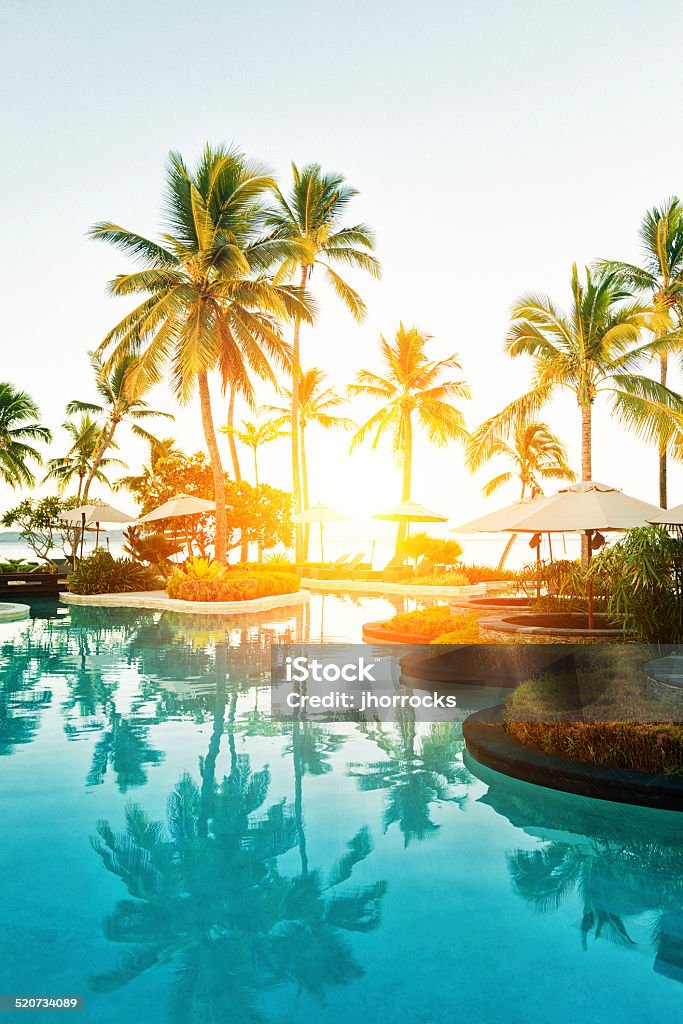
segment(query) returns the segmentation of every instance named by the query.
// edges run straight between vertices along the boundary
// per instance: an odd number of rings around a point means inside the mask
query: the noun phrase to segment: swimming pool
[[[271,613],[235,629],[218,620],[121,609],[70,608],[36,602],[31,621],[0,624],[0,912],[0,993],[82,995],[86,1003],[80,1021],[273,1022],[433,1024],[456,1019],[473,1022],[657,1021],[678,1018],[683,1001],[683,820],[680,816],[556,793],[502,777],[467,759],[459,722],[417,725],[407,712],[395,725],[277,725],[268,714],[269,645],[292,640],[360,640],[360,624],[403,609],[382,599],[313,596],[310,607]]]

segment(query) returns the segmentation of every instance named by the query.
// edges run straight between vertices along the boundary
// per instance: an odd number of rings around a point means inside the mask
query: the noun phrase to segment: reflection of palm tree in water
[[[626,920],[648,911],[680,909],[683,901],[683,882],[680,847],[672,848],[655,843],[638,840],[627,843],[594,838],[584,845],[552,842],[537,850],[518,850],[508,855],[508,866],[516,892],[539,914],[555,912],[574,891],[578,893],[583,905],[581,922],[582,946],[587,950],[589,935],[626,947],[636,945],[628,930]]]
[[[297,845],[299,830],[293,807],[282,800],[263,810],[271,780],[268,768],[253,773],[248,755],[238,754],[235,744],[236,689],[225,685],[226,645],[216,655],[216,695],[212,733],[206,757],[201,762],[202,788],[186,773],[169,798],[166,824],[150,821],[140,807],[129,803],[126,812],[126,832],[116,835],[105,821],[100,823],[94,845],[107,868],[122,878],[132,899],[122,900],[105,924],[106,934],[115,941],[138,944],[139,950],[118,969],[94,981],[104,991],[126,984],[147,969],[172,960],[178,969],[175,1015],[180,1021],[223,1021],[227,1018],[254,1023],[263,1019],[254,1004],[257,991],[275,983],[294,981],[298,989],[321,994],[326,985],[345,984],[363,973],[342,933],[377,927],[384,882],[350,889],[347,885],[355,865],[369,855],[372,846],[366,828],[360,830],[325,880],[319,872],[306,869],[291,879],[278,871],[278,858]],[[229,739],[230,773],[217,784],[215,774],[223,731]]]
[[[440,800],[462,805],[466,799],[466,794],[452,792],[452,786],[464,786],[471,781],[471,776],[461,763],[461,756],[464,746],[460,724],[452,722],[433,723],[425,734],[418,738],[414,708],[397,710],[397,728],[386,732],[380,724],[368,730],[368,734],[386,755],[386,760],[372,763],[354,763],[349,766],[351,775],[356,778],[362,791],[387,790],[388,795],[384,813],[385,832],[393,823],[398,823],[407,847],[412,839],[424,840],[437,831],[439,826],[431,820],[430,805]]]

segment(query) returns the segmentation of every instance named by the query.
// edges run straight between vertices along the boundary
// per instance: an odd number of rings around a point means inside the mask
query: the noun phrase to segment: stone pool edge
[[[8,602],[0,602],[0,622],[22,621],[30,616],[30,606],[24,604]]]
[[[82,595],[69,592],[60,592],[59,599],[66,604],[106,607],[124,607],[177,612],[186,614],[231,615],[254,613],[304,604],[310,601],[310,593],[306,590],[300,590],[293,593],[238,601],[212,602],[198,602],[169,598],[164,591],[158,591],[89,595]]]
[[[468,753],[477,762],[504,775],[547,788],[593,798],[666,810],[683,811],[683,779],[628,770],[605,768],[548,754],[526,746],[505,732],[503,725],[503,704],[473,713],[463,721],[463,735]]]

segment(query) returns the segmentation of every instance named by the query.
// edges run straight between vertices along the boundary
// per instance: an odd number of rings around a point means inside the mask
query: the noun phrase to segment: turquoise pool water
[[[274,725],[268,716],[268,645],[289,640],[360,640],[360,623],[392,612],[388,600],[314,597],[310,607],[234,623],[156,613],[36,605],[32,621],[0,624],[0,993],[84,995],[83,1022],[290,1022],[426,1024],[456,1020],[475,1022],[655,1021],[680,1019],[683,1002],[683,817],[553,793],[493,774],[464,757],[460,723],[416,725],[408,715],[395,725]]]

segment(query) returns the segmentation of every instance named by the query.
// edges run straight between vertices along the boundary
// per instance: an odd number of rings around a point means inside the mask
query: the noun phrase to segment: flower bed
[[[233,568],[220,577],[199,579],[192,578],[180,571],[176,571],[168,580],[166,590],[169,597],[187,601],[208,602],[224,602],[250,600],[293,593],[300,590],[300,579],[295,573],[259,571],[257,572],[239,571]]]

